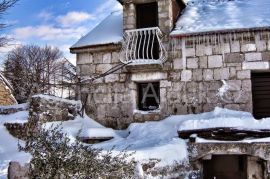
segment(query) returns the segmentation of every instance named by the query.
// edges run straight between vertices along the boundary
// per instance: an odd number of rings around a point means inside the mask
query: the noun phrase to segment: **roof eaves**
[[[219,34],[236,33],[250,32],[255,31],[265,31],[270,30],[270,26],[268,27],[262,27],[246,28],[230,29],[219,30],[211,31],[192,32],[182,33],[172,34],[174,33],[170,34],[170,37],[175,38],[179,38],[193,36],[208,35]]]
[[[121,48],[121,42],[117,42],[119,43],[110,43],[104,44],[90,45],[78,47],[74,47],[70,48],[70,52],[73,53],[77,53],[79,51],[85,51],[83,50],[92,51],[104,51],[108,50],[117,49]]]

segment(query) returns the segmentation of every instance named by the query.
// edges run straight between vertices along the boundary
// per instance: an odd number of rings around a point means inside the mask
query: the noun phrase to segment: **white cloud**
[[[96,10],[94,14],[98,14],[103,13],[101,14],[108,12],[108,8],[111,12],[121,10],[123,8],[122,5],[115,0],[107,0],[106,2],[99,6]]]
[[[53,18],[53,14],[52,13],[45,10],[44,10],[42,11],[38,14],[38,16],[39,18],[46,22],[47,21],[51,20]]]
[[[27,39],[35,37],[39,38],[43,40],[51,41],[60,40],[67,40],[78,39],[89,30],[87,28],[82,26],[73,28],[60,28],[54,27],[50,25],[41,25],[39,26],[29,26],[15,29],[14,32],[14,37],[18,39]]]
[[[71,11],[73,12],[69,12],[65,15],[58,16],[56,19],[57,22],[61,24],[61,25],[65,27],[72,26],[78,24],[79,24],[86,21],[86,20],[93,19],[94,19],[94,16],[88,13],[84,12],[83,12]]]

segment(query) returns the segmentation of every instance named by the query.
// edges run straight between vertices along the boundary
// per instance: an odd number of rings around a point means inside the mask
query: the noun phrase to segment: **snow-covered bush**
[[[41,128],[39,133],[27,140],[24,146],[19,146],[20,150],[30,153],[32,156],[30,163],[30,178],[101,178],[133,178],[135,166],[134,160],[130,159],[132,154],[129,154],[123,151],[116,155],[113,155],[111,151],[105,152],[99,149],[94,148],[88,145],[85,145],[78,141],[72,142],[65,133],[63,133],[59,127],[52,127],[48,130]]]

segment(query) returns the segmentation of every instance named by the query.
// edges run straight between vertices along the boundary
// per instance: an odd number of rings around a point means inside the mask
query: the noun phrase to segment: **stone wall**
[[[63,99],[61,98],[51,96],[43,95],[35,95],[30,99],[29,110],[29,120],[30,124],[32,122],[36,123],[37,121],[40,123],[51,122],[55,121],[59,121],[74,120],[81,108],[81,103],[76,101]]]
[[[265,71],[269,70],[270,51],[270,43],[265,39],[255,36],[254,40],[247,41],[237,40],[216,44],[203,44],[188,46],[184,49],[185,59],[182,55],[183,51],[180,47],[173,50],[169,51],[169,57],[163,66],[157,68],[152,65],[130,65],[114,73],[103,78],[98,79],[92,84],[85,85],[78,90],[89,95],[87,105],[87,113],[99,122],[106,126],[116,128],[125,128],[132,122],[140,122],[152,120],[159,120],[169,115],[186,114],[193,114],[211,111],[217,106],[235,110],[240,110],[250,112],[253,110],[252,101],[252,95],[251,72],[256,71]],[[111,68],[121,63],[119,59],[119,49],[112,51],[104,51],[92,53],[88,52],[79,53],[77,57],[77,66],[79,74],[82,78],[104,73]],[[160,110],[149,113],[146,113],[136,110],[138,105],[138,97],[137,84],[143,82],[156,82],[160,82]],[[223,94],[219,94],[219,90],[223,87],[228,87],[227,91]]]

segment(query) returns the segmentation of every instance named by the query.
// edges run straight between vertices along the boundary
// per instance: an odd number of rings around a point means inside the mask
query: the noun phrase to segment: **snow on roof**
[[[179,35],[196,33],[216,31],[233,30],[246,29],[261,28],[270,27],[270,0],[203,0],[205,1],[197,0],[186,0],[187,6],[182,15],[178,20],[176,24],[176,28],[172,31],[171,35]]]
[[[123,13],[121,9],[121,11],[117,11],[112,13],[91,31],[86,35],[81,38],[78,42],[71,47],[72,48],[78,48],[97,45],[112,44],[110,43],[116,44],[123,40]]]

